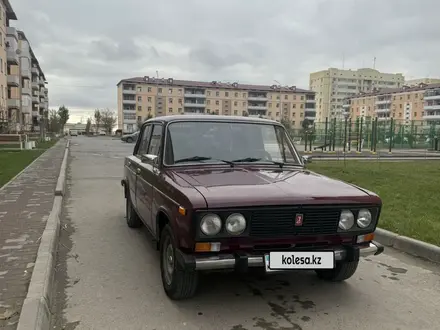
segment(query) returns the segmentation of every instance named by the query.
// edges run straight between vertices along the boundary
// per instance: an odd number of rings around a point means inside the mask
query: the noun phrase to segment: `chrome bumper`
[[[264,254],[255,255],[242,253],[238,254],[221,254],[216,256],[206,257],[200,257],[184,255],[180,252],[180,260],[184,267],[188,267],[197,270],[215,270],[232,269],[236,268],[245,269],[249,267],[265,267],[264,258]],[[359,247],[359,256],[363,257],[380,254],[384,251],[384,247],[378,243],[373,241],[367,246],[363,247]],[[343,261],[353,257],[353,253],[342,247],[333,250],[335,253],[335,261]]]

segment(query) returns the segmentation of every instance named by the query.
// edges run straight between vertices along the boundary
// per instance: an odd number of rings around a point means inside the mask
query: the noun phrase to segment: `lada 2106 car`
[[[381,199],[374,193],[353,185],[311,172],[306,167],[307,159],[299,155],[284,127],[276,121],[255,118],[206,115],[194,116],[177,115],[150,119],[143,124],[133,154],[125,158],[123,184],[126,202],[126,220],[129,227],[146,226],[155,239],[160,255],[161,274],[164,290],[171,299],[182,299],[191,297],[195,294],[199,277],[204,271],[219,270],[233,270],[245,273],[249,268],[258,268],[267,273],[302,269],[315,271],[319,278],[330,281],[342,281],[351,277],[357,269],[360,256],[375,255],[383,253],[383,247],[373,240],[382,205]]]

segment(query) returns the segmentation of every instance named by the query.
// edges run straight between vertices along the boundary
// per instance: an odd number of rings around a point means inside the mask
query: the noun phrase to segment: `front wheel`
[[[359,261],[354,261],[350,262],[345,262],[337,263],[334,269],[319,270],[315,270],[319,278],[328,281],[336,282],[340,282],[348,279],[354,275],[358,267]]]
[[[129,138],[126,139],[127,144],[128,143],[132,143],[133,141],[133,139],[129,137]]]
[[[195,295],[198,285],[198,271],[189,271],[181,268],[176,261],[175,256],[175,240],[170,226],[166,225],[162,232],[160,242],[160,261],[162,282],[165,292],[170,299],[175,300],[181,300],[190,298]]]

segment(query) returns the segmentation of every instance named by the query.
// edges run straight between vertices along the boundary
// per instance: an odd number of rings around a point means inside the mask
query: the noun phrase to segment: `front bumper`
[[[198,256],[186,254],[179,250],[176,250],[176,259],[181,267],[188,270],[221,270],[234,269],[240,271],[245,271],[250,267],[265,267],[264,253],[255,254],[239,251],[227,254],[220,254],[213,256]],[[363,257],[380,254],[384,251],[384,247],[380,244],[374,241],[371,241],[368,246],[348,246],[335,248],[335,249],[329,251],[334,251],[335,261],[358,261],[359,257]]]

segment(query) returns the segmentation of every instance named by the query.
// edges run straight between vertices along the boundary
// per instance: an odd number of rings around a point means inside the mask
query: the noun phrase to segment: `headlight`
[[[347,230],[351,229],[354,224],[354,217],[353,213],[349,210],[343,210],[341,213],[339,223],[339,228],[343,230]]]
[[[208,236],[212,236],[218,234],[222,228],[222,224],[221,220],[219,216],[215,214],[206,214],[202,219],[200,224],[200,228],[203,233]]]
[[[246,228],[246,220],[242,214],[238,213],[234,213],[234,214],[229,215],[225,223],[225,227],[228,233],[232,234],[233,235],[240,235]]]
[[[361,228],[366,228],[371,224],[372,220],[372,216],[370,211],[366,209],[361,209],[358,214],[357,221],[357,225]]]

